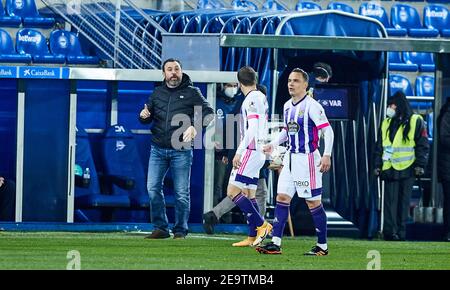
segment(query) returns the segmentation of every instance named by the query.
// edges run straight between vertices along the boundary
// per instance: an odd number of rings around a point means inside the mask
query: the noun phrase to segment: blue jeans
[[[159,229],[164,231],[168,231],[168,221],[164,196],[163,191],[163,181],[169,169],[171,170],[175,193],[175,221],[173,233],[181,233],[186,235],[188,231],[188,221],[190,210],[190,174],[193,157],[193,153],[192,149],[186,150],[178,150],[161,148],[153,144],[151,150],[149,162],[147,185],[150,201],[151,218],[154,228]]]

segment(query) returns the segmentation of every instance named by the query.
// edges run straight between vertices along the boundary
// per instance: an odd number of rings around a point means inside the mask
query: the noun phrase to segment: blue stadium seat
[[[97,208],[102,207],[125,208],[130,207],[130,201],[127,195],[112,195],[102,194],[100,190],[100,184],[89,141],[87,132],[82,128],[78,126],[76,134],[76,150],[75,163],[80,166],[84,173],[88,167],[90,171],[90,181],[87,186],[77,186],[75,189],[75,208]]]
[[[424,19],[424,26],[430,29],[435,29],[439,30],[441,37],[450,37],[450,11],[445,7],[441,5],[428,5],[424,7],[423,15]]]
[[[16,16],[9,16],[5,14],[5,10],[3,6],[2,1],[0,1],[0,26],[5,27],[18,27],[21,25],[22,21],[22,20],[20,17]]]
[[[418,12],[413,6],[405,4],[396,4],[391,7],[391,21],[392,25],[396,28],[403,28],[408,30],[408,35],[415,37],[436,37],[439,35],[439,31],[436,29],[432,29],[426,28],[422,26]]]
[[[23,25],[26,27],[51,27],[55,24],[55,19],[50,17],[42,17],[39,13],[36,5],[34,0],[19,0],[21,1],[13,0],[6,0],[5,4],[7,13],[10,16],[20,16],[23,20]]]
[[[212,0],[198,0],[197,7],[197,9],[218,9],[223,8],[223,7],[222,3]]]
[[[82,53],[81,46],[78,38],[75,33],[63,30],[56,30],[51,33],[49,38],[50,46],[50,51],[55,55],[61,55],[65,57],[68,64],[98,64],[99,62],[98,57],[92,56],[87,56]]]
[[[406,63],[410,63],[417,64],[419,67],[419,71],[426,72],[434,72],[435,70],[435,65],[432,53],[420,52],[421,53],[415,52],[404,52],[403,54],[403,58]]]
[[[402,75],[396,74],[390,74],[389,77],[389,95],[391,96],[395,94],[395,92],[399,91],[403,91],[404,92],[406,96],[412,96],[414,95],[412,87],[410,82],[409,79]]]
[[[407,30],[403,28],[397,27],[398,28],[393,28],[390,23],[388,18],[387,13],[383,6],[373,2],[366,2],[362,3],[359,9],[359,15],[370,17],[376,19],[382,23],[386,29],[389,36],[406,36]]]
[[[13,41],[9,33],[2,29],[0,29],[0,62],[5,63],[31,63],[32,58],[30,54],[17,54],[14,47]]]
[[[298,11],[318,11],[322,10],[321,6],[319,4],[312,2],[304,1],[300,0],[296,5],[295,10]]]
[[[192,17],[194,17],[201,13],[194,11],[188,11],[180,14],[176,17],[170,26],[168,32],[173,33],[181,33],[183,32],[185,27]]]
[[[354,9],[348,4],[340,2],[330,2],[327,8],[329,10],[336,10],[345,12],[350,13],[354,13]]]
[[[53,55],[49,53],[49,50],[47,45],[47,41],[44,35],[40,32],[32,29],[24,28],[17,31],[16,36],[16,44],[17,52],[21,54],[31,54],[34,63],[65,63],[65,57],[61,55]]]
[[[133,134],[123,126],[118,124],[107,129],[103,144],[103,161],[106,179],[110,181],[112,194],[117,195],[124,195],[129,196],[131,207],[136,208],[148,208],[150,202],[146,187],[146,179],[144,169],[136,145]]]
[[[286,10],[281,4],[274,0],[267,0],[267,1],[263,3],[262,7],[264,10],[273,11],[286,11]]]
[[[410,71],[414,72],[418,71],[418,66],[417,64],[409,63],[405,63],[402,58],[402,53],[400,52],[388,52],[389,58],[389,70],[394,71]]]
[[[258,9],[257,5],[250,1],[244,0],[233,0],[231,4],[232,8],[235,10],[255,11],[259,10]]]
[[[435,77],[431,76],[422,75],[417,77],[415,84],[416,94],[418,96],[433,96],[435,95],[434,84],[434,78]]]

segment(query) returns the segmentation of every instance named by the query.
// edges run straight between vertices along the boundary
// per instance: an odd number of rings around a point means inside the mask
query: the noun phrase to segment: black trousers
[[[391,236],[396,233],[401,239],[405,239],[406,233],[406,224],[409,214],[409,207],[414,181],[414,177],[410,177],[405,179],[395,180],[386,180],[385,183],[384,206],[384,219],[383,234],[386,236]]]
[[[444,228],[445,234],[450,234],[450,181],[443,181],[442,183],[443,187],[444,201],[443,210]]]
[[[9,180],[5,180],[5,182],[0,188],[0,221],[14,221],[15,219],[15,200],[16,196],[15,195],[16,189],[15,184],[13,181]]]

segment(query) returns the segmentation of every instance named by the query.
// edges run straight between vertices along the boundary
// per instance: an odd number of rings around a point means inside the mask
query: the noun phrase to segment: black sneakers
[[[263,246],[259,246],[255,248],[256,250],[257,251],[262,254],[281,254],[282,252],[281,247],[277,245],[272,242],[269,242]]]
[[[324,250],[318,246],[316,245],[309,251],[303,254],[306,256],[324,256],[328,255],[328,250]]]
[[[203,227],[206,233],[212,235],[210,234],[214,234],[214,227],[218,222],[218,220],[216,216],[213,211],[206,212],[208,213],[203,214]]]
[[[145,237],[147,239],[162,239],[169,238],[170,236],[169,232],[162,230],[158,229],[154,229],[151,234]]]
[[[184,239],[186,238],[186,234],[178,232],[176,233],[174,233],[173,239]]]

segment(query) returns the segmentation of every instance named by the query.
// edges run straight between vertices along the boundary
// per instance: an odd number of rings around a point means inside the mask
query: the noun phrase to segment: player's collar
[[[293,106],[296,106],[297,105],[307,98],[307,94],[305,94],[305,96],[296,103],[295,103],[291,100]]]

